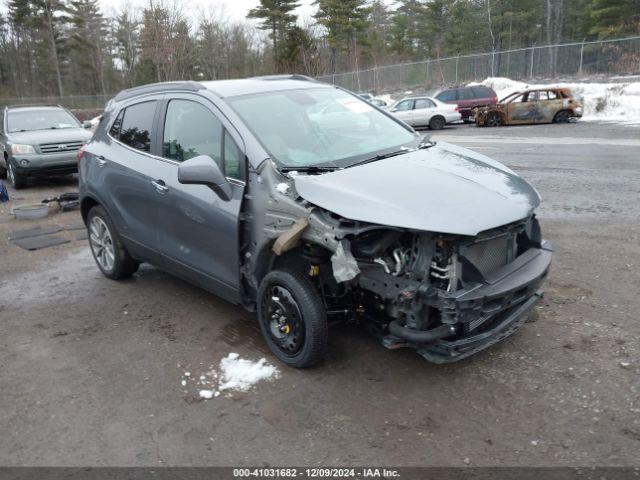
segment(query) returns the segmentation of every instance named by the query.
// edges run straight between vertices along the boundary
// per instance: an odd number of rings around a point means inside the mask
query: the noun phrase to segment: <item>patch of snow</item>
[[[289,185],[286,183],[278,183],[280,184],[276,185],[276,190],[281,193],[284,194],[286,194],[287,193],[289,189]]]
[[[213,398],[214,394],[219,392],[215,392],[212,390],[200,390],[199,394],[200,398],[206,399],[210,399]]]
[[[217,369],[211,364],[210,371],[198,376],[200,380],[195,383],[201,388],[198,393],[199,397],[205,399],[209,399],[220,396],[221,391],[247,391],[260,381],[278,377],[279,371],[275,366],[268,364],[264,358],[256,361],[241,358],[239,354],[235,353],[230,353],[220,361]],[[182,386],[187,386],[187,379],[183,378],[181,382]],[[183,377],[191,377],[191,372],[185,372]]]
[[[473,82],[468,85],[482,85],[491,87],[495,90],[500,100],[514,92],[530,88],[567,87],[571,89],[574,94],[583,98],[583,121],[596,121],[635,124],[640,125],[640,81],[635,81],[612,83],[566,82],[560,82],[545,84],[527,83],[502,77],[490,77],[481,82]]]
[[[237,353],[230,353],[227,357],[222,359],[219,364],[221,377],[219,384],[219,390],[236,390],[245,391],[250,389],[253,385],[262,380],[266,380],[271,378],[277,376],[278,372],[277,368],[267,363],[265,358],[263,358],[256,362],[249,360],[240,358]]]

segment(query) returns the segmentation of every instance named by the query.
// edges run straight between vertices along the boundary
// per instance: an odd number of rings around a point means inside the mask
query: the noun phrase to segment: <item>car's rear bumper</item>
[[[13,157],[13,164],[18,175],[29,177],[37,177],[61,175],[77,173],[78,169],[77,162],[77,152],[67,152],[63,154],[31,155],[22,155]]]
[[[390,348],[401,346],[409,346],[415,348],[424,358],[435,363],[446,363],[460,360],[484,349],[509,336],[520,328],[529,314],[543,294],[542,284],[548,273],[552,255],[552,246],[544,241],[540,248],[531,248],[507,265],[488,276],[483,283],[470,286],[452,293],[441,293],[437,302],[440,310],[447,313],[449,318],[455,319],[455,323],[447,324],[452,327],[449,333],[438,326],[436,338],[424,343],[412,341],[408,334],[404,338],[406,344],[400,345],[388,336],[383,343]]]

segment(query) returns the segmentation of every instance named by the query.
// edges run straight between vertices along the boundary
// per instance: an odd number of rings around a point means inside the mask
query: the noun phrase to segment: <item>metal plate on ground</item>
[[[83,222],[76,222],[78,223],[69,224],[64,226],[64,230],[71,231],[79,230],[83,230],[87,228]]]
[[[40,235],[38,236],[24,238],[13,240],[14,244],[26,250],[32,251],[67,243],[71,242],[70,241],[62,237],[55,235]]]
[[[36,227],[34,228],[19,230],[9,233],[8,240],[12,241],[20,239],[46,235],[59,232],[63,229],[59,227],[48,227],[46,228]]]

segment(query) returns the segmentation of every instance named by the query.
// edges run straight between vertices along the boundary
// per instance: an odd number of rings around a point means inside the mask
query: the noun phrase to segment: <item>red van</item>
[[[435,94],[435,98],[445,103],[454,104],[458,104],[458,110],[464,121],[469,121],[472,114],[472,109],[478,106],[493,105],[497,104],[498,100],[497,94],[492,88],[480,85],[475,86],[458,87],[441,90]]]

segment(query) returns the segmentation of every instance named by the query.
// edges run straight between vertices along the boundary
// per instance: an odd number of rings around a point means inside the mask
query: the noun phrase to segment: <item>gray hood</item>
[[[540,203],[540,197],[534,188],[509,168],[485,156],[461,147],[439,142],[436,146],[375,162],[320,175],[295,175],[295,189],[305,200],[348,219],[384,225],[427,231],[474,236],[482,231],[497,227],[528,217]]]
[[[18,144],[36,145],[54,143],[59,143],[85,141],[89,141],[93,135],[90,130],[82,128],[65,128],[63,129],[37,130],[22,132],[16,132],[7,134],[11,142]]]

